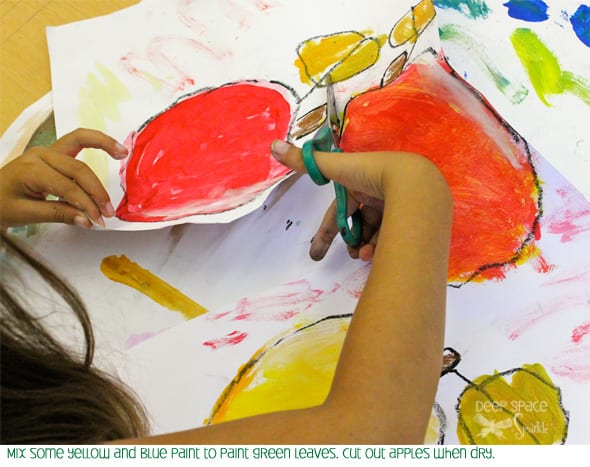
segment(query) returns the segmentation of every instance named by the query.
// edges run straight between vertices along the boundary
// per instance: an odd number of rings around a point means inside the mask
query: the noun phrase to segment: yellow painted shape
[[[424,444],[431,445],[437,444],[440,439],[440,430],[442,429],[439,417],[433,409],[428,423],[427,430],[425,435]]]
[[[79,103],[77,116],[81,127],[90,128],[102,131],[106,130],[106,120],[117,121],[121,118],[119,107],[122,102],[131,98],[130,93],[120,80],[107,68],[100,64],[96,64],[96,72],[88,73],[84,86],[79,89],[78,96]],[[104,184],[108,184],[109,172],[109,161],[104,152],[96,149],[84,149],[83,154],[83,159],[89,165]]]
[[[392,45],[397,46],[409,41],[414,43],[425,28],[432,20],[435,16],[436,12],[432,0],[422,0],[417,4],[405,15],[396,23],[391,32],[390,37],[390,41]]]
[[[317,84],[322,82],[329,73],[333,82],[343,81],[361,72],[376,63],[381,49],[386,40],[386,36],[368,37],[362,33],[354,31],[349,31],[307,40],[298,48],[298,59],[294,62],[299,71],[301,81],[306,84]]]
[[[458,406],[459,418],[457,433],[460,443],[466,444],[554,444],[563,442],[567,434],[568,419],[567,414],[561,405],[560,391],[552,382],[542,365],[541,364],[525,365],[513,371],[511,382],[507,381],[503,375],[499,374],[481,376],[473,381],[474,385],[467,388],[462,395]]]
[[[255,354],[250,361],[240,368],[236,376],[219,397],[206,424],[213,424],[265,413],[305,408],[322,404],[329,392],[338,360],[349,323],[349,318],[337,318],[333,317],[290,332],[274,340]],[[433,409],[425,441],[430,444],[436,443],[440,437],[440,420]]]
[[[142,293],[161,305],[173,311],[179,312],[187,319],[192,319],[209,311],[191,299],[178,290],[149,271],[143,268],[136,263],[128,259],[125,255],[105,257],[101,263],[100,269],[106,277],[114,281],[131,287]]]

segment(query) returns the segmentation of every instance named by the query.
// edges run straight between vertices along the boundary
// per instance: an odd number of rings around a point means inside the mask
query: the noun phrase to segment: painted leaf
[[[415,42],[421,33],[432,20],[435,17],[436,13],[432,0],[423,0],[418,3],[395,24],[389,36],[389,42],[393,47],[401,45],[408,41]]]
[[[567,434],[568,422],[568,414],[562,406],[560,390],[554,385],[541,364],[532,364],[502,373],[481,376],[473,381],[473,385],[468,386],[459,398],[457,435],[461,444],[547,444],[564,443]],[[511,381],[506,380],[511,375]]]
[[[159,221],[176,219],[196,214],[208,214],[226,211],[246,203],[277,182],[288,173],[289,169],[277,162],[270,153],[270,145],[273,139],[286,139],[291,118],[290,91],[284,86],[269,82],[251,81],[228,84],[214,89],[203,90],[183,98],[148,122],[134,135],[131,152],[121,170],[121,180],[125,193],[117,209],[117,217],[129,221]]]
[[[370,90],[350,100],[345,110],[341,147],[347,151],[409,151],[424,155],[437,165],[448,181],[454,198],[454,215],[448,281],[461,284],[467,281],[504,277],[506,269],[537,254],[533,244],[538,231],[541,201],[541,190],[532,161],[530,150],[525,140],[501,118],[485,99],[458,76],[442,58],[432,58],[430,54],[412,64],[395,80],[386,86]]]
[[[321,84],[328,73],[334,83],[346,80],[375,64],[379,57],[380,50],[386,38],[374,38],[355,31],[347,31],[309,39],[298,46],[297,50],[298,58],[294,63],[299,70],[301,82],[308,84]]]

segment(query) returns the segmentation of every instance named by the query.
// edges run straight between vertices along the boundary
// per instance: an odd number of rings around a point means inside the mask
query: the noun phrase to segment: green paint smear
[[[131,98],[130,93],[118,78],[107,68],[100,64],[96,65],[97,73],[88,73],[85,84],[79,91],[78,119],[81,126],[102,131],[106,131],[106,120],[117,121],[121,118],[119,107],[120,103]],[[109,171],[109,162],[103,151],[86,149],[83,156],[84,160],[94,171],[104,184],[108,183]]]
[[[489,8],[484,0],[435,0],[434,3],[436,7],[453,9],[465,15],[474,19],[481,18],[487,18],[489,12]]]
[[[542,102],[547,106],[552,105],[547,101],[547,96],[569,92],[582,100],[590,106],[590,82],[568,71],[562,70],[559,62],[556,57],[539,38],[533,31],[527,28],[517,28],[510,37],[513,46],[521,62],[527,73],[535,91]]]
[[[485,45],[477,41],[463,29],[459,25],[448,24],[441,27],[439,30],[441,40],[445,41],[458,43],[470,52],[473,52],[472,56],[476,61],[481,69],[489,75],[499,90],[514,104],[519,104],[526,98],[529,92],[527,88],[520,84],[515,85],[510,82],[491,61],[485,53]]]

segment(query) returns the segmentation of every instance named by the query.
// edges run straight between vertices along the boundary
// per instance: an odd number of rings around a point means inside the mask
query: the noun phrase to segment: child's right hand
[[[417,154],[400,152],[334,153],[317,152],[313,154],[321,172],[325,177],[343,185],[348,189],[349,214],[361,206],[362,228],[362,238],[360,246],[355,248],[348,247],[350,256],[367,261],[372,260],[378,240],[385,204],[386,194],[404,193],[412,191],[412,183],[422,182],[431,177],[441,184],[441,189],[449,190],[448,186],[439,170],[427,159]],[[339,232],[336,222],[336,204],[334,201],[328,209],[312,242],[309,255],[315,260],[321,260],[327,252],[333,240]],[[278,161],[300,173],[306,173],[300,149],[278,140],[272,144],[272,153]],[[404,198],[405,203],[411,201]]]
[[[4,166],[0,170],[0,229],[34,223],[53,222],[72,224],[91,229],[93,222],[104,226],[103,217],[111,217],[115,214],[109,196],[96,174],[83,162],[75,159],[76,155],[84,148],[95,148],[102,149],[116,159],[122,159],[128,156],[127,148],[102,132],[86,129],[77,129],[61,138],[49,147],[33,147]],[[59,200],[47,200],[47,195],[55,195]]]

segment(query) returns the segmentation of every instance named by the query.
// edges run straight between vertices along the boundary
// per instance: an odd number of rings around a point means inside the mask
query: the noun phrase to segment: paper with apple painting
[[[102,179],[117,209],[117,218],[106,220],[108,229],[134,230],[153,229],[179,223],[207,223],[230,222],[261,207],[269,193],[291,173],[269,155],[272,139],[288,139],[300,144],[313,135],[325,117],[325,77],[328,72],[338,85],[338,104],[342,110],[349,97],[380,83],[393,62],[402,67],[427,48],[440,49],[433,2],[371,0],[360,4],[353,2],[294,2],[266,1],[177,2],[146,0],[138,5],[108,16],[48,29],[56,126],[58,136],[78,127],[93,127],[125,142],[132,155],[120,165],[94,150],[85,150],[82,157]]]

